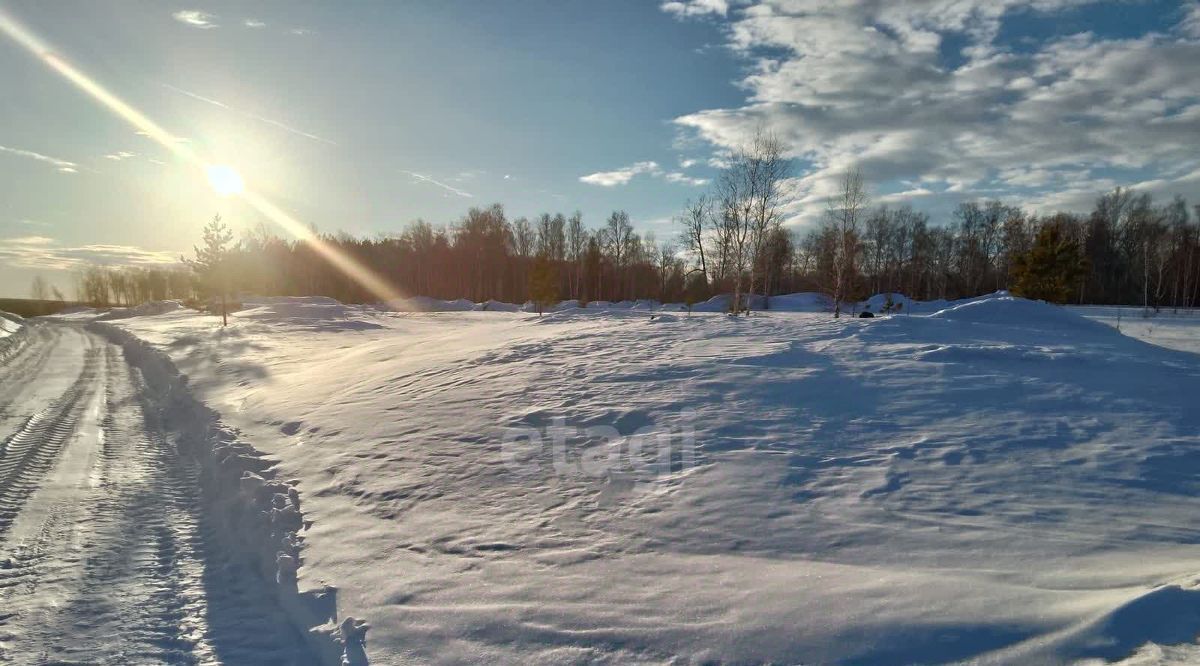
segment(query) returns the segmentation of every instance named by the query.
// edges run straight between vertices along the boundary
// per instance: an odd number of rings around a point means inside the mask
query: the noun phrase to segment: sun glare
[[[224,165],[213,165],[206,168],[208,180],[215,191],[222,196],[229,196],[239,194],[244,191],[244,181],[240,174],[232,167]]]

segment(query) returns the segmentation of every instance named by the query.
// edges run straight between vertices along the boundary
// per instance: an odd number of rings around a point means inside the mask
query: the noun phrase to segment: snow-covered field
[[[635,307],[568,309],[543,316],[506,311],[385,312],[318,299],[265,299],[232,316],[226,330],[213,317],[161,305],[106,318],[167,354],[189,379],[189,387],[247,442],[277,459],[277,478],[295,480],[306,520],[300,588],[337,585],[339,611],[371,622],[366,650],[373,663],[944,663],[1049,663],[1081,660],[1190,661],[1200,623],[1200,443],[1200,356],[1168,347],[1200,349],[1200,317],[1147,331],[1089,320],[1068,310],[997,295],[926,314],[835,320],[820,311],[816,300],[799,296],[788,306],[742,319]]]
[[[1200,309],[1186,309],[1175,311],[1167,309],[1148,315],[1146,311],[1137,307],[1091,306],[1073,306],[1069,309],[1088,318],[1108,324],[1125,334],[1163,347],[1200,353],[1200,337],[1197,333],[1200,328]]]

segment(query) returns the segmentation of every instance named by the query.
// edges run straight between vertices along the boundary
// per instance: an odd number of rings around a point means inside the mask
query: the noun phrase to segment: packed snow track
[[[0,362],[0,664],[56,663],[283,664],[308,663],[302,638],[288,625],[260,575],[218,546],[212,523],[206,518],[196,462],[178,453],[171,433],[159,423],[154,398],[146,389],[138,370],[128,365],[120,348],[77,325],[30,322],[24,342]]]

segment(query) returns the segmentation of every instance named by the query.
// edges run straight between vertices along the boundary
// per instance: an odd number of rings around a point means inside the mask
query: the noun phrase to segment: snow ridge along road
[[[274,587],[245,557],[225,546],[222,523],[208,513],[200,461],[177,450],[178,437],[164,427],[140,371],[127,363],[121,348],[78,326],[29,322],[28,338],[0,368],[0,664],[62,663],[293,664],[315,663],[305,637],[291,622],[275,596]]]

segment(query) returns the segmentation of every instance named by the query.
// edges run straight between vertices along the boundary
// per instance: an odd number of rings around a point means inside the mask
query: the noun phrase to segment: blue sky
[[[861,165],[877,202],[908,203],[941,216],[966,197],[1002,197],[1041,211],[1087,209],[1097,192],[1119,184],[1200,200],[1200,13],[1195,2],[1084,2],[1077,0],[750,1],[462,2],[0,2],[0,11],[109,91],[148,116],[209,162],[232,165],[260,192],[308,225],[360,234],[397,231],[414,218],[450,224],[472,206],[501,202],[512,216],[580,209],[591,226],[616,207],[628,210],[639,228],[670,237],[669,217],[714,178],[721,156],[763,125],[782,137],[796,160],[791,221],[801,227],[819,218],[837,172]],[[218,211],[237,228],[259,223],[260,215],[236,198],[219,198],[198,172],[97,103],[13,40],[0,40],[0,294],[23,295],[37,272],[65,287],[71,271],[86,261],[145,264],[172,260],[192,245],[205,221]]]

